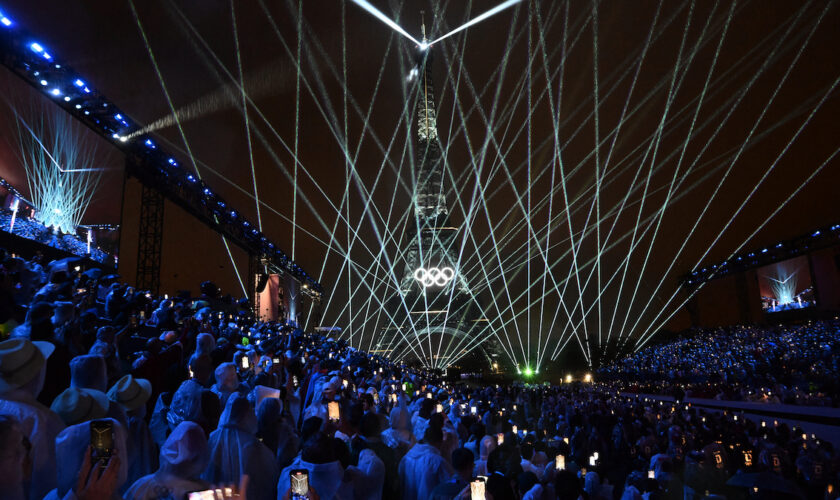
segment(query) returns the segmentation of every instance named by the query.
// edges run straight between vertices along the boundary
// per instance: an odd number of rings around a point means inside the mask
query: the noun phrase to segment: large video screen
[[[807,256],[800,256],[760,268],[757,272],[763,312],[768,313],[775,313],[812,307],[816,306],[814,289]]]

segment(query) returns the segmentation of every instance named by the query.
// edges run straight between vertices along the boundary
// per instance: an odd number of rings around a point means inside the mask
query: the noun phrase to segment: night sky
[[[619,324],[627,317],[625,335],[688,327],[688,315],[679,311],[661,326],[686,296],[678,290],[677,278],[699,262],[717,262],[737,251],[757,248],[840,220],[837,198],[840,165],[835,157],[805,184],[805,180],[838,149],[840,10],[835,2],[632,2],[607,0],[602,2],[523,2],[434,46],[434,72],[438,102],[438,131],[447,148],[447,198],[463,244],[461,268],[475,288],[511,357],[533,367],[539,355],[546,366],[558,341],[572,336],[566,310],[579,325],[560,361],[580,360],[587,335],[593,359],[598,357],[598,297],[600,293],[604,344],[614,310]],[[393,286],[389,260],[398,281],[403,272],[398,243],[410,204],[414,151],[405,148],[413,85],[407,81],[413,44],[352,3],[335,0],[304,0],[300,99],[297,95],[297,1],[134,0],[150,48],[145,43],[128,1],[2,0],[0,8],[141,124],[166,118],[171,112],[148,51],[152,51],[172,102],[181,111],[183,131],[203,179],[253,222],[257,222],[249,148],[237,81],[239,72],[233,14],[245,87],[253,103],[247,106],[263,231],[315,277],[325,286],[324,323],[342,327],[363,348],[386,319],[375,313]],[[162,277],[163,290],[193,289],[208,276],[230,293],[242,293],[221,238],[169,204],[167,210]],[[371,2],[419,38],[421,9],[433,39],[502,2],[497,0]],[[84,221],[90,223],[120,223],[123,159],[102,140],[101,161],[110,169]],[[120,273],[134,279],[139,186],[129,181],[124,206]],[[13,122],[3,101],[0,174],[25,190],[24,172],[14,154]],[[191,162],[178,126],[153,131],[191,169]],[[23,100],[31,91],[2,69],[0,86]],[[298,143],[297,207],[293,210],[296,122]],[[233,248],[234,261],[243,274],[248,267],[244,253]],[[292,217],[298,224],[292,249]],[[580,306],[589,311],[582,324]]]

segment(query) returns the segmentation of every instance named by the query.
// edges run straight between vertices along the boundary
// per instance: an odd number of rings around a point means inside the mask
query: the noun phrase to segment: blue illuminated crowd
[[[478,497],[495,500],[614,500],[728,498],[837,498],[839,455],[830,442],[779,421],[751,419],[739,413],[702,411],[681,401],[667,403],[626,395],[615,381],[550,385],[453,383],[284,324],[253,322],[246,303],[221,296],[214,284],[204,283],[201,296],[158,297],[129,287],[96,270],[77,269],[71,261],[28,260],[0,253],[0,499],[186,499],[189,493],[210,490],[205,498],[292,499],[290,476],[306,471],[309,499],[472,499],[471,482],[481,475],[485,492]],[[762,371],[772,374],[772,390],[801,388],[800,377],[808,381],[807,356],[819,374],[834,371],[836,323],[820,323],[775,332],[783,347],[767,347],[770,334],[754,328],[728,331],[697,332],[697,340],[686,340],[644,351],[603,371],[603,379],[613,378],[706,383],[693,350],[729,353],[721,357],[720,383],[760,389],[771,383]],[[753,354],[749,346],[733,350],[727,342],[761,345]],[[98,440],[103,431],[113,443],[108,447]],[[787,356],[786,368],[768,366]],[[816,346],[797,345],[805,337]]]
[[[691,330],[681,339],[647,347],[600,370],[599,379],[604,380],[627,381],[626,386],[640,392],[685,394],[690,397],[816,406],[837,407],[840,403],[840,320],[823,320],[799,324],[757,327],[747,326]]]
[[[14,227],[11,226],[12,218],[12,211],[2,210],[0,214],[0,230],[7,232],[12,228],[11,233],[81,257],[87,257],[99,263],[107,263],[111,258],[107,253],[92,245],[88,256],[87,243],[75,235],[58,233],[34,219],[19,216],[15,218]]]

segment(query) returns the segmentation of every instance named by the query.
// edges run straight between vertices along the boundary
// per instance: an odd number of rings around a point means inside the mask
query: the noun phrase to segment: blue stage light
[[[11,26],[13,24],[11,20],[7,17],[0,13],[0,24],[7,27]]]
[[[76,104],[75,107],[76,109],[80,109],[83,107],[79,104]]]
[[[204,188],[203,193],[208,196],[212,195],[212,191],[208,188]]]
[[[767,253],[768,249],[766,248],[765,248],[761,250],[761,253]]]
[[[84,87],[84,85],[85,85],[83,81],[79,79],[77,79],[76,81],[75,79],[74,85],[80,88]]]
[[[196,180],[194,176],[190,174],[191,175],[187,175],[187,180],[189,180],[191,182],[195,182]]]
[[[68,102],[72,99],[68,96],[65,96],[64,99],[67,103]]]
[[[115,117],[118,120],[123,120],[123,118],[121,114],[116,114]]]
[[[236,218],[237,214],[235,211],[231,211],[230,214],[232,218]]]
[[[55,96],[60,96],[61,94],[61,93],[60,89],[56,88],[55,88],[51,90],[50,93]]]
[[[30,48],[33,52],[41,54],[44,50],[42,46],[40,44],[36,43],[31,43]]]
[[[47,81],[42,79],[41,81],[40,79],[40,83],[42,86],[46,86],[48,83]]]
[[[175,166],[177,165],[177,162],[173,159],[175,158],[169,158],[168,161],[169,164]]]
[[[811,235],[814,237],[819,236],[821,233],[822,232],[818,230]]]
[[[152,140],[151,139],[147,139],[145,142],[146,146],[151,147],[149,148],[155,149],[156,147]]]

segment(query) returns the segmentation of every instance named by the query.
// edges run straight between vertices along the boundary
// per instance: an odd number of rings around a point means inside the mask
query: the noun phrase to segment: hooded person
[[[290,488],[290,474],[293,469],[307,469],[309,476],[309,483],[318,494],[321,500],[332,500],[336,498],[344,476],[344,470],[336,455],[332,440],[322,433],[317,433],[306,441],[300,455],[288,466],[281,472],[277,486],[277,500],[282,500],[284,493]]]
[[[53,345],[47,342],[31,341],[24,339],[11,339],[0,343],[0,414],[14,418],[19,424],[21,430],[31,444],[32,478],[38,478],[25,486],[28,498],[40,500],[56,485],[56,458],[54,450],[55,439],[65,426],[61,418],[55,413],[38,401],[37,397],[43,388],[46,374],[46,361],[53,351]]]
[[[182,383],[178,389],[172,397],[171,404],[166,414],[166,418],[170,432],[184,421],[191,421],[201,425],[204,421],[204,417],[202,409],[202,396],[203,388],[199,384],[190,378]]]
[[[264,398],[257,407],[257,435],[268,448],[274,453],[279,467],[285,467],[293,460],[299,448],[300,441],[293,427],[286,422],[282,414],[282,402],[275,398]]]
[[[59,434],[55,441],[55,455],[61,457],[61,465],[58,469],[56,489],[51,490],[44,500],[75,500],[76,496],[73,490],[77,485],[78,477],[91,441],[91,421],[85,421],[68,427]],[[126,445],[127,435],[126,431],[120,423],[113,419],[102,419],[97,422],[110,422],[113,430],[114,451],[119,459],[120,466],[117,475],[116,486],[113,499],[121,498],[118,492],[127,480],[127,466]]]
[[[211,485],[200,479],[201,473],[205,470],[208,459],[208,449],[207,440],[201,427],[193,422],[186,421],[179,424],[168,437],[161,449],[159,457],[160,467],[155,473],[143,477],[132,484],[125,494],[125,498],[136,500],[156,500],[160,498],[167,498],[178,499],[185,498],[188,492],[208,489]]]
[[[195,355],[211,355],[216,346],[216,342],[214,336],[209,333],[199,333],[196,339],[196,346]]]
[[[244,394],[247,392],[247,388],[240,383],[238,376],[236,363],[227,362],[219,365],[215,370],[215,377],[216,381],[210,389],[214,393],[219,397],[222,407],[226,406],[227,401],[230,396],[235,393]]]
[[[350,483],[354,500],[380,500],[387,497],[383,496],[383,489],[385,481],[385,464],[371,449],[363,449],[359,454],[357,465],[351,465],[346,468],[345,472],[344,481]]]
[[[104,393],[108,390],[108,379],[106,363],[105,359],[101,356],[95,355],[81,355],[73,358],[70,362],[71,388],[89,389]],[[106,407],[107,411],[106,417],[117,419],[124,427],[128,428],[129,420],[123,407],[119,405],[114,405],[110,404]]]
[[[125,486],[130,486],[136,480],[155,471],[158,465],[158,458],[157,447],[153,440],[148,426],[145,421],[146,403],[151,395],[152,389],[151,384],[148,380],[135,378],[131,375],[125,375],[106,393],[112,405],[117,405],[125,410],[128,420],[128,478]]]
[[[444,422],[442,414],[434,414],[430,418],[423,440],[411,448],[399,463],[399,472],[402,489],[401,498],[407,500],[419,500],[429,498],[433,489],[441,483],[449,480],[455,474],[451,466],[441,454],[441,449],[445,448],[444,435]]]
[[[324,381],[320,388],[321,397],[313,397],[312,401],[305,409],[303,415],[303,420],[313,417],[318,417],[324,422],[328,422],[328,402],[333,401],[342,384],[341,380],[338,376],[334,376],[328,380],[324,378],[319,379],[319,382]]]
[[[244,473],[251,478],[248,485],[247,497],[254,500],[275,498],[275,488],[279,471],[272,451],[256,438],[257,421],[256,416],[246,397],[237,394],[229,397],[217,429],[210,434],[209,443],[209,462],[202,478],[211,483],[217,484],[222,483],[228,484],[237,483]]]
[[[382,431],[381,435],[384,442],[391,448],[398,449],[403,453],[413,446],[417,441],[411,430],[411,426],[409,412],[403,407],[397,406],[392,409],[390,415],[390,428]]]
[[[480,451],[479,458],[475,463],[475,475],[485,476],[489,475],[487,469],[487,461],[490,454],[497,446],[496,439],[491,436],[483,436],[480,442]]]

